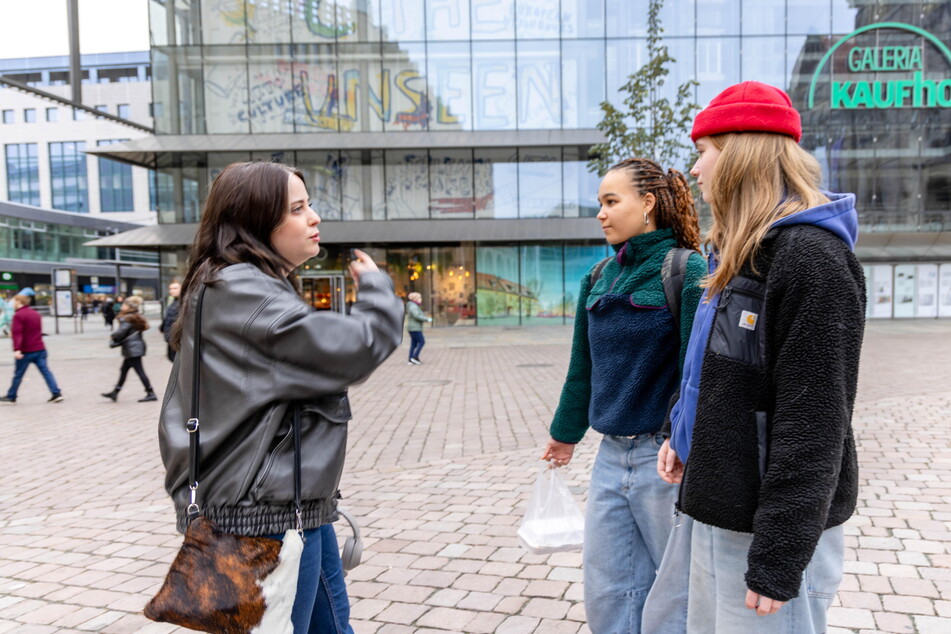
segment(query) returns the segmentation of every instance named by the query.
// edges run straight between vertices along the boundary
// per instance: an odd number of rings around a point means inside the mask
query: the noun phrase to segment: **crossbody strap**
[[[200,452],[199,412],[200,396],[201,344],[201,324],[203,300],[207,286],[202,283],[196,303],[193,348],[193,368],[190,416],[186,423],[186,429],[189,434],[189,478],[190,502],[187,508],[187,519],[189,523],[202,513],[197,502],[197,495],[199,480]],[[298,532],[302,533],[301,492],[301,436],[300,407],[293,405],[292,419],[294,439],[294,492],[296,523]]]
[[[674,247],[668,251],[665,257],[661,272],[663,288],[669,309],[679,330],[680,324],[680,311],[681,297],[685,279],[687,261],[693,250],[688,248]]]

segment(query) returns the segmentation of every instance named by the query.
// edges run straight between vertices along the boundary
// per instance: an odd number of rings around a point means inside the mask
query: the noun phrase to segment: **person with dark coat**
[[[843,576],[845,549],[844,525],[855,509],[859,481],[855,441],[851,421],[856,390],[866,302],[864,272],[854,253],[858,224],[854,195],[821,191],[819,162],[798,144],[802,134],[800,118],[785,91],[751,80],[723,90],[695,119],[692,136],[700,156],[691,171],[712,211],[710,268],[689,341],[679,399],[670,412],[670,437],[658,455],[658,473],[668,482],[681,482],[680,509],[693,519],[687,618],[690,634],[707,632],[811,634],[827,631],[827,613]]]
[[[107,298],[102,304],[101,310],[106,327],[112,330],[115,317],[116,316],[112,301]]]
[[[119,326],[117,330],[110,335],[111,340],[110,347],[121,347],[123,358],[119,379],[112,391],[101,395],[115,402],[119,393],[123,386],[129,370],[133,369],[139,377],[147,393],[139,402],[157,401],[157,397],[141,362],[146,353],[146,344],[141,334],[150,326],[140,312],[143,301],[139,296],[132,296],[123,302],[118,316]]]
[[[180,304],[179,297],[181,289],[181,283],[174,281],[169,284],[168,288],[169,296],[174,299],[167,307],[160,329],[167,344],[167,358],[174,363],[176,352],[171,344],[171,338],[173,326],[178,317],[180,309]]]
[[[12,383],[6,395],[0,398],[0,402],[12,404],[16,402],[18,389],[24,375],[30,364],[35,364],[41,373],[51,393],[49,403],[63,402],[63,396],[47,363],[47,353],[42,338],[42,322],[39,313],[30,307],[30,298],[34,293],[32,288],[25,288],[12,298],[15,311],[12,319],[11,332],[15,361],[15,369]]]

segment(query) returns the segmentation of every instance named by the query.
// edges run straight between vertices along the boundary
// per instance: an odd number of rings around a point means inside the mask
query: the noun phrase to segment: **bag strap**
[[[593,288],[593,287],[600,277],[602,273],[604,268],[607,264],[614,256],[608,256],[599,262],[596,266],[592,272],[590,276],[590,287]]]
[[[186,429],[189,434],[189,478],[190,502],[186,510],[188,524],[202,514],[197,501],[197,495],[199,480],[200,447],[199,419],[201,343],[201,322],[204,293],[207,287],[202,283],[198,296],[196,306],[193,351],[193,368],[190,416],[186,423]],[[301,435],[300,408],[294,404],[292,418],[294,438],[294,494],[297,531],[303,535],[301,503]]]
[[[665,257],[661,272],[664,293],[671,313],[679,332],[680,326],[680,308],[682,292],[684,284],[687,262],[693,250],[685,248],[675,247],[668,251]]]

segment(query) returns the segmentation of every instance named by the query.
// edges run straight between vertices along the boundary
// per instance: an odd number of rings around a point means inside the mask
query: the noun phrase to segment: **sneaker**
[[[14,404],[16,403],[16,399],[15,398],[11,398],[4,396],[5,397],[0,397],[0,403]]]
[[[408,361],[412,364],[416,365],[420,365],[423,363],[417,358],[413,358]]]
[[[51,396],[51,398],[46,402],[51,403],[58,403],[63,401],[64,399],[63,394],[59,393]]]
[[[417,365],[411,361],[408,361],[406,365]]]

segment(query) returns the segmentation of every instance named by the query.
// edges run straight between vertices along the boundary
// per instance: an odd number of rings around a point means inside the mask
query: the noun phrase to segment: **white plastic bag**
[[[584,517],[573,496],[556,469],[545,466],[537,479],[523,519],[518,531],[518,535],[523,546],[533,554],[541,554],[564,551],[577,551],[582,549],[584,533]]]

